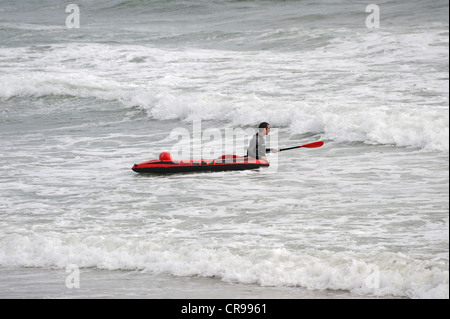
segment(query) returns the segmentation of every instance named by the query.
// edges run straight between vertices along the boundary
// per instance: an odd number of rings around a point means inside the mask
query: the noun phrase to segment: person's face
[[[266,131],[265,135],[268,135],[270,130],[270,125],[268,125],[266,129]]]

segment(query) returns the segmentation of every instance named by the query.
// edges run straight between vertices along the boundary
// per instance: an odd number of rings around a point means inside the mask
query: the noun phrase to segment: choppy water
[[[103,278],[130,280],[116,273],[132,271],[134,276],[181,279],[212,278],[241,287],[270,287],[275,296],[293,296],[292,289],[309,290],[325,298],[332,292],[347,292],[347,297],[364,296],[423,298],[448,298],[449,198],[448,169],[448,1],[402,3],[387,1],[380,5],[380,29],[366,28],[366,3],[313,1],[100,1],[79,1],[80,29],[67,29],[65,5],[58,1],[0,2],[0,257],[2,297],[15,296],[13,284],[24,269],[41,273],[49,269],[62,270],[73,264],[88,272],[94,269],[105,292],[78,289],[79,296],[115,297]],[[213,157],[228,153],[243,154],[249,132],[262,121],[269,121],[274,129],[268,140],[272,146],[287,147],[324,139],[323,148],[286,151],[270,157],[271,168],[257,171],[147,176],[135,174],[130,168],[135,163],[156,158],[160,152],[187,145],[173,133],[188,132],[204,157]],[[164,297],[168,295],[132,286],[122,295]],[[39,288],[22,291],[22,297],[39,295]],[[206,289],[201,283],[190,290],[195,295]],[[35,287],[32,275],[20,282]],[[57,289],[45,296],[67,296]]]

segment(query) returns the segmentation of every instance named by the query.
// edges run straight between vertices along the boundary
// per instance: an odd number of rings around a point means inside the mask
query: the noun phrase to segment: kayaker
[[[266,153],[269,152],[276,153],[280,150],[276,149],[266,148],[265,140],[264,136],[268,135],[270,131],[270,125],[266,122],[262,122],[258,128],[258,132],[252,138],[249,144],[247,151],[247,156],[262,160],[267,161]]]

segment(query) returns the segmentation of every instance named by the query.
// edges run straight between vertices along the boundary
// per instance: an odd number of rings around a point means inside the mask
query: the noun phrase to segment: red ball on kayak
[[[170,153],[166,152],[162,152],[161,154],[160,152],[159,159],[159,160],[164,161],[171,161],[172,159],[172,157]]]

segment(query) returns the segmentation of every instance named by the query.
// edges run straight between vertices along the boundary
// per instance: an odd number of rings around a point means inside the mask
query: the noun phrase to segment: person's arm
[[[279,150],[278,149],[266,148],[266,153],[270,152],[275,153],[279,152]]]

